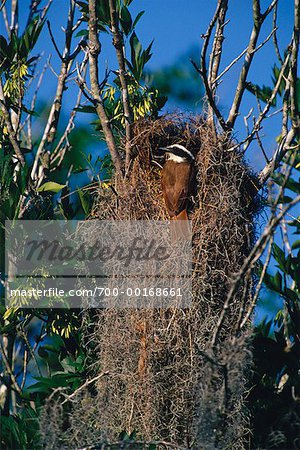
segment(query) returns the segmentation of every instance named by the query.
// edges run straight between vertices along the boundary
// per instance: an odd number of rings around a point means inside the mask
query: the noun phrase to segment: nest
[[[122,190],[118,179],[113,189],[101,188],[94,212],[95,218],[123,220],[133,219],[168,220],[160,185],[160,169],[153,161],[158,148],[176,143],[184,145],[196,155],[197,184],[195,197],[189,212],[193,228],[193,303],[190,309],[108,309],[99,312],[93,330],[89,332],[89,342],[93,341],[93,356],[98,373],[105,371],[108,375],[99,379],[96,385],[96,394],[90,401],[88,418],[82,428],[80,399],[70,415],[71,429],[76,430],[77,444],[81,446],[95,442],[95,438],[112,441],[117,440],[120,432],[126,430],[129,435],[135,430],[139,438],[148,441],[167,441],[178,447],[214,449],[218,448],[243,449],[248,423],[245,401],[246,381],[245,373],[251,360],[247,332],[237,335],[236,328],[242,305],[251,298],[252,280],[246,278],[229,306],[213,358],[208,356],[208,349],[234,273],[238,272],[253,243],[253,218],[258,206],[254,201],[255,181],[238,150],[230,150],[233,144],[216,136],[203,117],[164,116],[155,121],[143,120],[135,125],[135,156],[130,176]],[[86,398],[83,404],[86,409]]]

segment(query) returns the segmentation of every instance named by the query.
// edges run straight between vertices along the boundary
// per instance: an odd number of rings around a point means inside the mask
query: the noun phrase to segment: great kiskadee
[[[194,165],[195,157],[189,150],[182,145],[178,144],[174,144],[167,147],[159,148],[160,152],[165,155],[165,161],[162,169],[161,176],[162,190],[167,210],[171,218],[175,220],[188,220],[187,209],[188,202],[192,192],[192,186],[194,171]]]

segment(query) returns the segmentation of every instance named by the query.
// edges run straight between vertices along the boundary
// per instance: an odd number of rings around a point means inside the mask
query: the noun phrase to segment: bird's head
[[[175,162],[179,163],[184,162],[189,162],[191,165],[195,160],[195,158],[191,151],[182,145],[178,144],[174,144],[169,146],[159,148],[159,151],[158,156],[163,157],[167,160],[172,160]]]

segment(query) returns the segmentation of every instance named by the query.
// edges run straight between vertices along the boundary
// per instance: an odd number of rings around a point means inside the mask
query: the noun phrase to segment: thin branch
[[[292,48],[291,63],[290,73],[288,78],[290,83],[290,88],[291,116],[292,126],[294,129],[299,131],[300,122],[298,106],[298,100],[299,100],[297,91],[298,69],[298,60],[299,44],[300,22],[300,0],[295,0],[294,7],[294,27]]]
[[[5,5],[5,2],[2,7],[2,14],[6,30],[6,31],[8,35],[9,37],[10,35],[10,28],[8,19],[7,12]]]
[[[274,34],[273,35],[273,42],[277,57],[281,65],[283,65],[283,60],[281,56],[278,44],[277,35],[277,17],[278,5],[278,1],[274,7],[273,18],[273,29],[276,30]]]
[[[262,152],[266,162],[268,163],[270,162],[265,150],[263,146],[263,144],[258,131],[256,133],[257,140],[260,148]]]
[[[200,69],[194,61],[191,61],[194,67],[199,74],[202,78],[204,85],[209,105],[212,110],[216,116],[223,130],[226,131],[227,127],[224,119],[216,104],[215,100],[214,95],[211,89],[211,85],[208,78],[206,62],[208,48],[212,33],[217,21],[224,6],[224,0],[218,0],[217,8],[211,21],[209,25],[206,34],[203,36],[204,40],[201,55]],[[213,117],[211,117],[211,121],[213,122]],[[219,63],[217,62],[216,69]],[[226,15],[226,9],[225,12]],[[225,14],[224,17],[225,20]]]
[[[226,15],[228,7],[228,0],[222,0],[221,3],[220,10],[218,16],[216,29],[213,44],[213,48],[210,59],[208,80],[210,86],[213,91],[213,96],[215,92],[214,84],[215,86],[215,81],[218,75],[219,68],[221,60],[222,52],[224,37],[224,31]]]
[[[29,353],[27,349],[24,350],[23,363],[23,372],[22,379],[20,387],[21,391],[23,390],[26,381],[27,373],[28,363],[29,357]]]
[[[11,23],[10,27],[11,33],[14,31],[18,32],[18,17],[19,9],[18,0],[12,0],[11,3]]]
[[[98,38],[97,29],[96,0],[89,0],[89,53],[90,75],[91,89],[96,106],[96,110],[101,124],[105,139],[113,161],[117,171],[122,174],[122,161],[116,145],[112,130],[111,125],[106,113],[101,95],[98,74],[98,59],[101,49],[100,43]]]
[[[272,104],[276,97],[278,92],[287,67],[289,62],[290,56],[290,51],[288,51],[283,65],[279,73],[277,81],[274,87],[270,97],[266,103],[265,107],[261,112],[253,127],[251,133],[240,143],[236,146],[240,146],[244,144],[244,152],[246,151],[253,139],[257,132],[260,130],[262,121],[264,120],[268,113]]]
[[[14,374],[7,358],[6,353],[1,341],[0,342],[0,352],[6,368],[6,370],[11,380],[12,385],[16,392],[20,394],[21,396],[22,392],[19,385],[18,384]]]
[[[50,61],[48,59],[43,68],[38,80],[35,91],[34,92],[31,103],[31,111],[34,111],[36,103],[38,93],[40,88],[46,71]],[[28,144],[31,149],[32,147],[32,115],[28,114],[27,136],[28,140]]]
[[[62,62],[54,101],[50,111],[47,123],[41,140],[38,148],[36,154],[31,173],[31,179],[36,179],[38,166],[45,149],[49,149],[55,139],[62,106],[62,100],[66,83],[68,77],[72,62],[70,59],[71,46],[73,33],[72,29],[74,20],[75,4],[75,0],[70,0],[70,5],[68,15],[68,20],[66,30],[65,47],[62,56]],[[43,178],[43,172],[39,178],[39,184]],[[44,167],[45,163],[43,163],[42,171],[48,167]]]
[[[230,70],[232,66],[238,62],[246,53],[247,51],[247,47],[219,74],[216,78],[214,83],[216,84],[224,75],[226,73]],[[254,54],[260,50],[270,39],[274,34],[276,30],[274,28],[269,35],[268,35],[264,41],[253,50],[252,54]]]
[[[282,218],[291,208],[300,202],[300,195],[298,195],[275,217],[271,217],[264,231],[260,237],[251,251],[249,255],[245,260],[240,270],[234,277],[231,287],[229,291],[218,320],[211,342],[211,348],[212,350],[215,346],[228,309],[230,307],[233,297],[236,293],[240,285],[241,281],[248,271],[252,270],[255,264],[260,257],[274,232],[275,229],[280,222]]]
[[[281,143],[280,143],[275,152],[271,160],[270,161],[258,175],[258,181],[260,186],[263,186],[267,180],[271,175],[279,166],[286,153],[291,149],[291,145],[296,135],[296,130],[293,128],[291,128],[286,137],[282,139]],[[295,147],[300,148],[300,143]]]
[[[109,373],[107,370],[106,372],[102,372],[102,373],[89,380],[86,380],[83,385],[82,385],[78,388],[71,394],[66,397],[62,402],[61,405],[62,405],[71,400],[81,391],[91,384],[92,384],[96,381],[104,377],[105,376],[109,375]]]
[[[54,0],[48,0],[48,2],[44,8],[41,15],[41,21],[45,18],[50,7],[53,1]]]
[[[204,72],[202,71],[192,59],[191,62],[195,69],[200,75],[201,76],[204,83],[206,93],[208,101],[210,106],[214,112],[222,128],[225,132],[229,129],[228,128],[224,119],[216,104],[209,85],[206,71],[206,67]]]
[[[63,60],[63,57],[59,50],[54,37],[51,29],[50,21],[48,19],[47,21],[47,25],[49,32],[51,40],[56,51],[60,59]]]
[[[250,131],[249,130],[248,120],[252,114],[253,113],[253,109],[255,108],[251,107],[248,114],[245,116],[244,117],[244,122],[246,129],[248,135]]]
[[[122,33],[119,28],[117,11],[116,8],[116,0],[109,0],[110,15],[111,21],[111,29],[113,36],[113,44],[115,48],[119,67],[118,73],[120,81],[122,92],[122,100],[124,113],[125,123],[125,134],[126,138],[125,147],[126,158],[125,159],[125,168],[127,172],[130,165],[131,160],[132,140],[133,135],[132,131],[133,115],[130,103],[127,83],[126,79],[126,75],[125,54],[123,37]]]
[[[246,87],[246,82],[253,58],[254,54],[254,51],[256,47],[262,24],[270,12],[271,12],[278,0],[274,0],[267,9],[264,14],[261,13],[259,0],[253,0],[253,26],[243,66],[241,70],[237,86],[235,95],[229,114],[228,118],[226,123],[229,129],[233,129],[235,122],[239,112],[240,106]]]
[[[262,20],[264,21],[270,13],[275,7],[278,3],[279,0],[272,0],[271,4],[269,6],[262,15]]]
[[[69,146],[68,137],[71,132],[75,127],[74,123],[77,112],[77,108],[78,108],[81,102],[82,94],[83,94],[82,90],[79,90],[76,103],[71,113],[67,126],[51,156],[51,162],[52,166],[57,159],[59,159],[57,166],[61,164],[67,147],[62,148],[64,141],[67,141],[67,146]],[[88,56],[87,55],[83,62],[83,80],[85,77],[87,68],[86,64]]]
[[[30,23],[31,23],[33,18],[37,13],[37,9],[39,6],[41,2],[41,0],[31,0],[29,8],[29,12],[27,21],[26,28],[27,28]]]
[[[260,292],[267,269],[268,268],[272,252],[272,246],[274,239],[273,234],[270,238],[269,242],[269,246],[265,262],[262,269],[259,280],[256,286],[254,295],[252,299],[251,303],[245,316],[238,326],[238,328],[242,329],[246,324],[252,315]]]
[[[9,139],[13,148],[17,158],[22,166],[26,165],[25,164],[25,160],[16,136],[16,133],[14,129],[12,124],[10,115],[6,105],[1,78],[0,79],[0,106],[3,116],[7,130]]]

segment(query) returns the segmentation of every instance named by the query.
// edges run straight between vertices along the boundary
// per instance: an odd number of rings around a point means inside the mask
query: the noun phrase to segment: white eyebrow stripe
[[[181,157],[173,154],[172,153],[168,153],[168,157],[167,160],[171,160],[177,163],[182,163],[186,161],[186,158]]]
[[[176,148],[176,147],[187,153],[192,159],[195,159],[194,155],[186,148],[182,145],[178,144],[173,144],[166,148]]]

